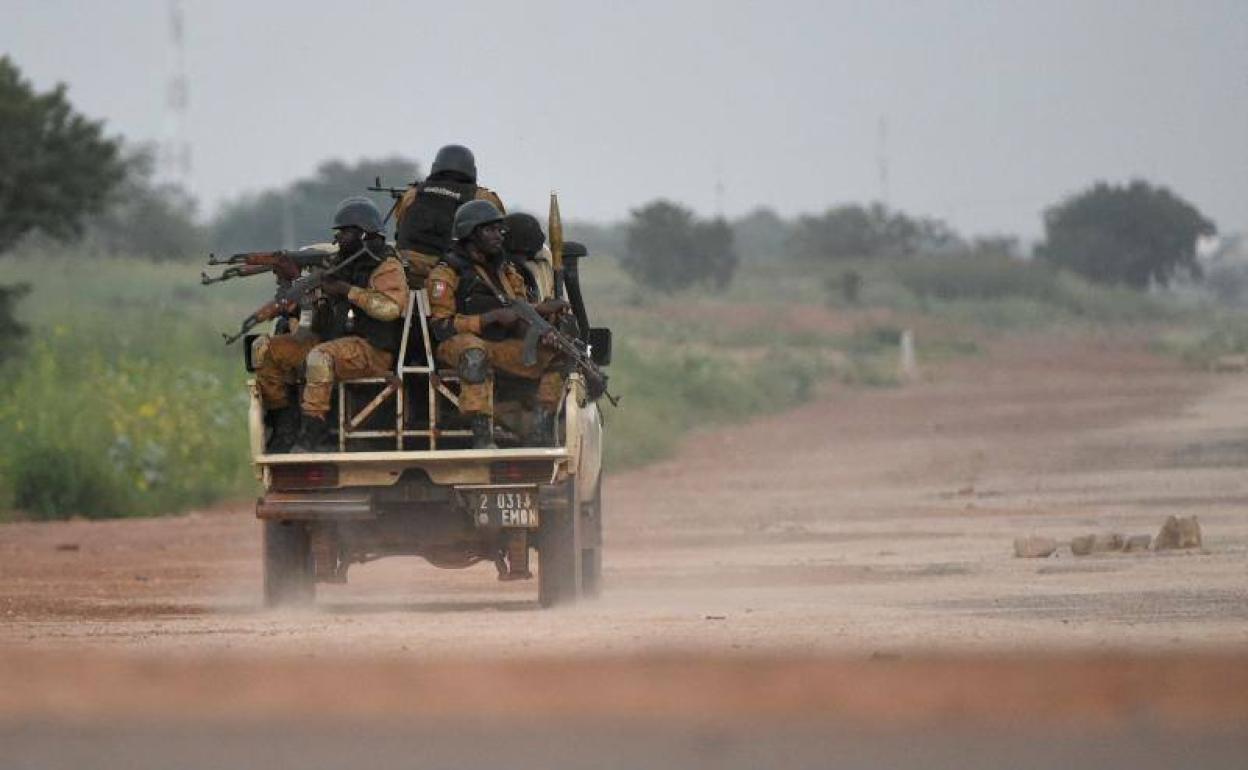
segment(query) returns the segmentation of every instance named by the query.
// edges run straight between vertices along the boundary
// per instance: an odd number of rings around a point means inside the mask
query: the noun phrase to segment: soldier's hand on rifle
[[[544,301],[535,306],[535,310],[542,316],[548,319],[567,311],[570,307],[569,303],[565,300],[557,298],[552,298]]]
[[[287,281],[293,281],[299,277],[301,270],[299,266],[291,256],[287,254],[281,254],[274,263],[273,269],[278,278]]]
[[[481,322],[483,326],[490,325],[497,325],[505,327],[510,327],[518,323],[519,317],[516,311],[510,308],[505,307],[489,311],[481,315]]]
[[[326,278],[321,284],[321,289],[326,295],[335,296],[347,296],[352,285],[345,281],[337,279],[330,279]]]

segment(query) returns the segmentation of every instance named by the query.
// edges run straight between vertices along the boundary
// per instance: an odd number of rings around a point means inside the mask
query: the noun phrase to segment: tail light
[[[491,464],[490,469],[491,483],[501,484],[505,483],[530,484],[550,483],[554,473],[554,467],[552,461],[520,461],[516,462],[496,462]]]
[[[271,486],[274,490],[283,491],[337,487],[338,483],[338,470],[335,464],[296,464],[294,465],[269,465]]]

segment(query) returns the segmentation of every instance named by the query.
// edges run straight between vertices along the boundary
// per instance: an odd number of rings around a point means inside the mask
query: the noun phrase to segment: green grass
[[[1217,329],[1205,318],[1170,301],[1131,292],[1102,289],[1028,264],[937,260],[808,266],[747,263],[726,293],[660,296],[637,289],[610,259],[593,258],[581,268],[592,321],[613,328],[617,342],[610,385],[624,399],[618,409],[602,405],[608,423],[607,464],[614,469],[636,466],[670,455],[689,431],[791,407],[811,398],[821,383],[834,380],[858,387],[898,386],[898,346],[903,324],[918,328],[920,363],[977,354],[981,336],[1072,324],[1084,327],[1163,320],[1187,331],[1164,338],[1158,347],[1197,363],[1227,352],[1248,352],[1248,323],[1228,316]],[[176,511],[255,491],[247,456],[245,378],[238,346],[225,348],[220,335],[271,295],[271,282],[263,279],[200,287],[197,265],[152,264],[135,260],[82,261],[70,255],[5,261],[4,283],[30,282],[34,290],[18,306],[31,331],[23,358],[6,366],[0,392],[0,511],[16,508],[34,517],[145,515]],[[845,269],[858,270],[864,278],[859,306],[843,307],[836,278]],[[788,323],[795,307],[814,312],[815,323]]]

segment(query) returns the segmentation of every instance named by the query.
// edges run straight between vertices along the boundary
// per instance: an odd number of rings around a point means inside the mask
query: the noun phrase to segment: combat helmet
[[[504,220],[507,231],[504,241],[504,247],[508,253],[516,253],[532,256],[540,250],[545,242],[545,238],[538,220],[531,214],[520,212],[507,215]]]
[[[435,175],[441,172],[454,172],[465,177],[467,181],[475,183],[477,179],[477,170],[473,153],[470,149],[462,145],[450,144],[439,149],[431,166],[430,175]]]
[[[362,196],[353,196],[345,199],[338,205],[333,220],[333,229],[352,226],[358,227],[367,233],[374,234],[379,233],[384,229],[383,218],[379,209],[369,198]]]
[[[457,209],[453,223],[453,236],[455,240],[462,240],[468,237],[478,228],[485,225],[504,221],[502,213],[488,200],[474,200],[465,203]]]

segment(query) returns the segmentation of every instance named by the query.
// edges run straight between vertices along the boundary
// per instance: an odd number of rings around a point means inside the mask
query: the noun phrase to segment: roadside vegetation
[[[1224,238],[1225,256],[1205,285],[1197,243],[1216,234],[1215,224],[1170,190],[1137,181],[1124,185],[1096,184],[1057,203],[1044,214],[1045,237],[1026,259],[1012,237],[965,237],[942,222],[872,204],[847,204],[787,219],[764,207],[732,220],[702,217],[684,205],[660,199],[640,206],[619,223],[569,224],[567,237],[585,241],[593,254],[582,271],[592,320],[616,331],[610,387],[624,399],[617,410],[606,405],[608,466],[617,469],[663,459],[689,431],[795,406],[833,382],[852,387],[892,387],[916,373],[901,370],[900,346],[906,329],[915,333],[918,368],[950,356],[979,354],[998,335],[1058,328],[1123,330],[1197,366],[1212,366],[1238,354],[1248,368],[1248,318],[1240,309],[1248,279],[1243,242]],[[152,151],[103,134],[103,124],[73,112],[63,87],[37,94],[9,58],[0,57],[0,96],[17,107],[0,116],[0,177],[26,193],[0,200],[4,281],[0,286],[0,517],[104,517],[172,512],[254,492],[246,451],[244,372],[238,347],[225,348],[220,335],[271,295],[272,281],[258,278],[209,289],[198,284],[199,259],[207,252],[288,247],[326,239],[326,217],[340,198],[360,192],[376,178],[400,186],[420,177],[421,162],[401,157],[325,162],[303,181],[242,196],[203,223],[188,192],[155,179]],[[389,205],[386,192],[373,192],[380,205]]]

